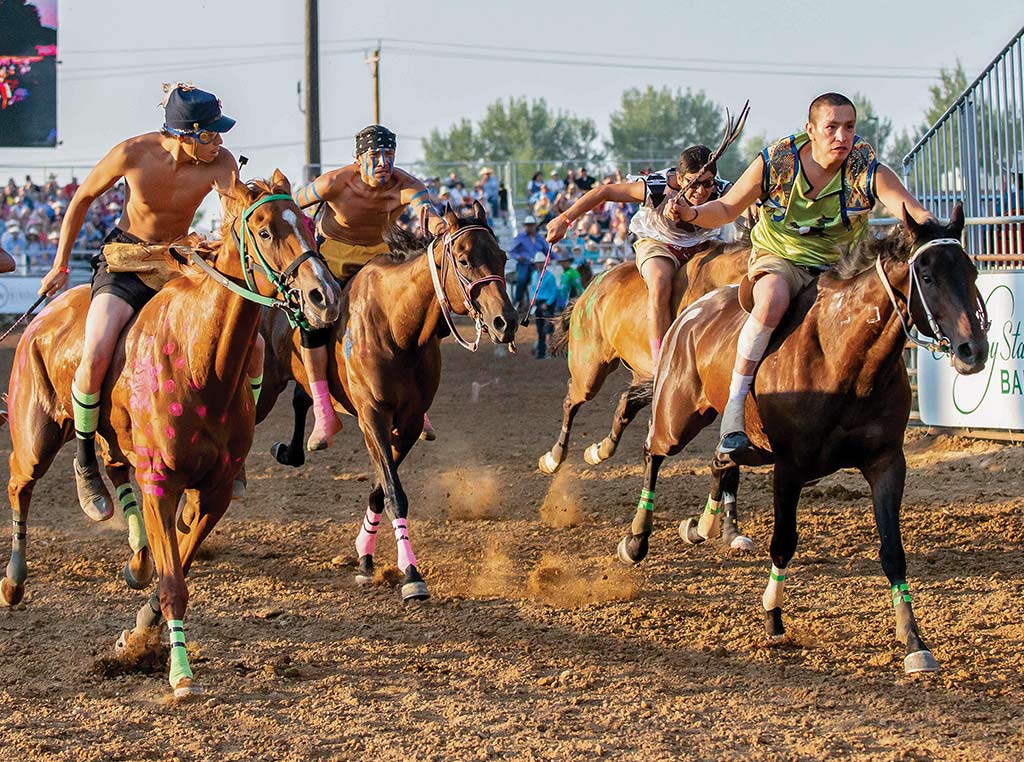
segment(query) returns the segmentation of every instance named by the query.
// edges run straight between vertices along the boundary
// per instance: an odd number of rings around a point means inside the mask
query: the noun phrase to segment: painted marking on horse
[[[350,333],[350,329],[346,327],[343,337],[343,353],[346,360],[350,359],[353,346],[353,341]]]
[[[176,434],[174,427],[170,426],[165,426],[165,433],[167,437],[172,439],[175,438]]]
[[[164,393],[174,393],[176,386],[174,379],[165,379],[162,384],[162,389]]]
[[[294,211],[290,210],[286,210],[281,214],[284,221],[289,224],[292,228],[296,238],[305,244],[307,240],[302,234],[299,225],[298,217]],[[322,281],[326,279],[326,274],[319,260],[315,258],[305,260],[310,264],[317,279]],[[310,219],[306,215],[301,216],[306,220]],[[307,231],[311,228],[307,225]]]
[[[183,405],[179,402],[172,402],[168,407],[168,411],[171,415],[176,416],[181,416],[183,413]]]
[[[207,407],[204,405],[198,405],[195,407],[195,411],[198,417],[201,419],[205,418],[207,414]]]
[[[171,356],[175,351],[177,347],[176,343],[173,341],[169,341],[164,345],[162,350],[164,355]]]

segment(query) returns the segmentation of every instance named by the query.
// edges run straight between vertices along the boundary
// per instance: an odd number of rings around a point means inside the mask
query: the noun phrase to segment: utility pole
[[[319,97],[318,42],[318,0],[305,0],[306,22],[305,51],[305,78],[306,82],[305,103],[306,129],[306,182],[310,182],[321,174],[321,151]]]
[[[380,94],[379,71],[379,66],[381,50],[381,43],[378,39],[378,45],[369,55],[364,61],[370,65],[373,85],[374,101],[374,124],[380,124]]]

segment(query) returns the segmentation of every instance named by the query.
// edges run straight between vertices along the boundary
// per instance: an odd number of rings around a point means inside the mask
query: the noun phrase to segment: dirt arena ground
[[[635,571],[619,566],[612,555],[636,504],[641,475],[639,448],[645,423],[634,425],[615,459],[593,469],[582,461],[582,447],[605,433],[620,377],[578,417],[570,460],[555,479],[538,473],[535,463],[556,435],[566,373],[564,361],[498,356],[488,346],[474,356],[449,345],[442,388],[431,415],[440,439],[418,445],[401,471],[411,502],[411,532],[433,599],[406,607],[387,583],[363,589],[353,583],[354,540],[370,484],[368,459],[353,419],[332,447],[295,471],[273,463],[269,445],[290,429],[290,406],[282,403],[259,429],[249,463],[249,495],[232,506],[193,570],[187,629],[196,677],[209,693],[184,704],[170,701],[165,669],[126,672],[111,660],[114,641],[145,599],[120,581],[127,548],[122,520],[90,525],[75,503],[69,447],[37,489],[29,526],[27,602],[0,612],[0,758],[21,760],[220,759],[736,759],[1020,759],[1024,754],[1024,526],[1021,516],[1024,455],[1020,448],[911,433],[906,444],[912,466],[902,515],[912,594],[925,637],[943,669],[936,675],[905,677],[865,482],[856,474],[842,473],[804,491],[800,516],[800,545],[787,585],[789,642],[770,647],[763,636],[761,597],[769,566],[770,486],[767,470],[745,473],[740,487],[743,527],[759,547],[753,556],[735,555],[714,544],[688,548],[677,538],[676,525],[704,503],[712,437],[703,434],[689,454],[670,460],[659,483],[657,525],[649,559]],[[377,559],[394,563],[394,540],[382,533]],[[7,479],[8,434],[0,431],[0,473]],[[0,352],[3,388],[12,359],[10,342]],[[481,385],[478,403],[470,401],[473,381]]]

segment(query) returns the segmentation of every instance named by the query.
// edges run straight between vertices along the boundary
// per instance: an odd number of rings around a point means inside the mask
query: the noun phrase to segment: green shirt
[[[581,276],[575,268],[568,268],[563,271],[561,278],[560,287],[562,299],[564,301],[580,296],[583,291]]]
[[[849,229],[844,225],[840,207],[840,198],[843,185],[842,169],[835,174],[814,200],[805,195],[811,192],[810,184],[800,166],[785,208],[775,209],[765,205],[758,221],[750,233],[753,249],[769,252],[802,266],[827,266],[837,261],[844,250],[859,241],[868,229],[868,213],[849,214]],[[795,136],[798,149],[809,142],[805,132]]]

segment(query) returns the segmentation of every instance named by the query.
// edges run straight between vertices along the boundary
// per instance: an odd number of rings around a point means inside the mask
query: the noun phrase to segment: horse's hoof
[[[23,584],[17,584],[12,582],[5,576],[0,583],[0,596],[4,605],[9,606],[14,606],[20,603],[24,597],[25,588]]]
[[[130,630],[123,630],[115,644],[115,654],[120,657],[124,655],[128,647],[128,643],[132,633]]]
[[[755,550],[754,542],[748,537],[741,535],[737,535],[730,543],[729,547],[734,550],[740,551],[745,553],[749,553]]]
[[[905,674],[912,674],[922,672],[935,672],[939,670],[939,666],[930,651],[926,650],[922,650],[906,655],[904,662]]]
[[[785,629],[782,618],[782,610],[779,606],[765,612],[765,620],[766,634],[770,642],[778,643],[785,638]]]
[[[403,601],[418,600],[427,600],[430,596],[425,582],[414,565],[410,565],[406,570],[401,591]]]
[[[368,555],[359,557],[355,579],[356,584],[360,586],[367,586],[372,584],[374,576],[374,565],[372,556]]]
[[[680,524],[678,529],[679,535],[684,542],[691,545],[698,545],[705,542],[706,538],[699,534],[697,527],[698,523],[697,519],[691,517],[683,520]]]
[[[277,462],[281,464],[293,467],[303,466],[305,457],[301,449],[297,447],[297,452],[293,454],[288,444],[283,442],[277,442],[271,448],[271,453]]]
[[[136,590],[142,590],[148,587],[151,582],[155,572],[155,567],[148,546],[134,553],[126,562],[123,572],[124,579],[129,588]]]
[[[646,537],[637,538],[632,535],[626,535],[620,542],[617,547],[617,557],[621,563],[627,566],[635,566],[642,562],[646,556],[648,549],[648,542]],[[635,555],[630,552],[629,543],[630,539],[638,539],[638,543]]]
[[[560,464],[555,458],[552,453],[549,451],[539,458],[538,467],[541,472],[548,475],[554,474],[560,466]]]
[[[587,463],[591,465],[599,465],[602,461],[599,449],[599,444],[595,443],[588,447],[584,452],[584,458]]]
[[[203,688],[195,683],[192,678],[184,677],[179,680],[177,685],[174,689],[174,699],[186,699],[192,696],[198,695],[204,692]]]
[[[239,500],[243,498],[246,492],[247,487],[246,482],[240,479],[235,479],[233,483],[232,490],[231,500]]]

